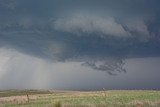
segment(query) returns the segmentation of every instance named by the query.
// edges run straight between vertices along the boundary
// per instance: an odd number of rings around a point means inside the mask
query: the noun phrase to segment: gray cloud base
[[[24,54],[54,62],[68,62],[73,61],[82,62],[84,63],[80,65],[88,66],[95,70],[104,71],[111,75],[116,75],[120,72],[127,72],[124,68],[124,59],[135,58],[158,57],[160,56],[160,22],[159,24],[160,15],[159,13],[160,9],[158,5],[160,0],[133,0],[123,0],[119,1],[115,0],[88,0],[84,1],[76,0],[67,0],[69,1],[61,0],[45,0],[37,0],[33,1],[29,0],[0,0],[0,48],[12,48]]]

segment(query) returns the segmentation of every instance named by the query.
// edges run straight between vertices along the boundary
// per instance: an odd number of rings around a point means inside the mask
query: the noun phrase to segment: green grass
[[[121,90],[113,91],[109,91],[85,92],[57,92],[43,91],[29,90],[31,91],[27,91],[27,94],[28,92],[30,98],[29,102],[26,101],[22,102],[17,100],[15,101],[8,101],[1,103],[0,101],[0,107],[136,107],[136,104],[141,103],[139,104],[144,105],[141,107],[160,107],[160,91],[136,91],[129,90],[131,91],[119,91]],[[0,92],[0,96],[7,96],[24,95],[26,96],[26,91],[6,91],[3,93],[4,92]],[[36,96],[36,99],[32,99],[33,96]]]

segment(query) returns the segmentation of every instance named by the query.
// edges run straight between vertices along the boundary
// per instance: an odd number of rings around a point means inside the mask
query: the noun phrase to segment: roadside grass
[[[32,90],[32,93],[29,93],[29,101],[23,101],[18,99],[16,100],[4,102],[0,102],[0,107],[160,107],[160,91],[156,91],[138,90],[140,91],[132,90],[128,91],[124,90],[117,90],[113,91],[107,91],[87,92],[56,92],[56,91],[51,93],[50,91],[40,93],[40,91],[34,93]],[[12,90],[12,94],[10,95],[10,91],[7,95],[7,92],[5,96],[11,96],[16,94],[16,96],[19,91],[18,90],[15,94]],[[36,96],[36,99],[32,99],[32,96]],[[27,97],[24,92],[24,94],[19,94],[23,96],[24,95]],[[1,98],[6,98],[4,97],[0,97]],[[0,92],[0,96],[2,96],[1,94]]]

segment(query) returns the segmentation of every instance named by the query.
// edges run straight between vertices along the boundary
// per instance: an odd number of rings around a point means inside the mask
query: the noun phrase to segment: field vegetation
[[[7,90],[5,91],[0,91],[0,107],[160,107],[160,91],[139,90],[115,90],[101,91],[97,91],[91,92],[93,91],[88,92],[76,91],[56,91],[50,90],[46,91],[42,90]]]

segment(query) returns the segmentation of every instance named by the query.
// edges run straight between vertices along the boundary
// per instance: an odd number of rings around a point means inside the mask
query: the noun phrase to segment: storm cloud
[[[114,78],[120,75],[127,75],[128,72],[125,66],[127,65],[126,61],[139,58],[160,58],[160,15],[159,13],[160,9],[158,4],[160,3],[158,0],[123,0],[119,1],[115,0],[87,0],[83,1],[77,0],[67,0],[69,1],[61,0],[33,0],[35,1],[27,0],[0,0],[0,56],[1,60],[0,63],[0,80],[5,81],[6,85],[3,84],[2,87],[15,88],[15,83],[7,83],[12,74],[14,73],[20,76],[13,78],[19,78],[19,79],[31,76],[35,77],[44,73],[46,75],[46,79],[42,85],[38,85],[40,80],[30,80],[35,81],[35,84],[28,84],[27,78],[23,81],[27,84],[23,86],[22,84],[18,86],[24,88],[28,87],[32,88],[36,83],[38,88],[48,87],[52,88],[54,87],[50,84],[53,80],[50,74],[54,72],[56,76],[59,72],[54,70],[55,65],[61,65],[65,68],[70,67],[65,73],[72,71],[72,66],[78,66],[77,74],[82,69],[93,72],[96,71],[102,71]],[[23,61],[28,64],[29,68],[22,64]],[[74,89],[74,85],[72,83],[71,87],[66,87]],[[57,87],[65,88],[65,86],[54,86]],[[26,75],[22,75],[22,70],[23,72]],[[35,72],[35,76],[31,74]],[[99,86],[95,86],[96,89]],[[65,71],[66,69],[61,70]],[[12,79],[16,81],[18,80]]]
[[[68,32],[78,34],[80,35],[80,33],[99,33],[99,35],[104,35],[121,36],[127,36],[130,34],[126,32],[120,24],[116,23],[114,19],[112,18],[104,18],[96,16],[88,15],[90,16],[84,15],[74,15],[72,16],[71,17],[67,19],[68,18],[62,19],[58,19],[53,23],[54,25],[54,29],[59,30],[66,32]]]

